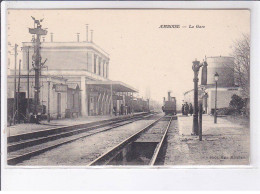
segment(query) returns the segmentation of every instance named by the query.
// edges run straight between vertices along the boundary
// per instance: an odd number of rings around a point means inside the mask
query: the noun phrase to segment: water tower
[[[234,70],[234,59],[233,57],[229,57],[219,56],[217,57],[207,57],[207,59],[206,59],[208,64],[207,69],[207,84],[210,85],[215,85],[215,83],[214,74],[217,72],[219,75],[218,87],[232,87],[235,85]]]

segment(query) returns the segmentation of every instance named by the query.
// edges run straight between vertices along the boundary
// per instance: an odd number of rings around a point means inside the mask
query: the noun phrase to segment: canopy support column
[[[86,80],[84,76],[82,76],[81,79],[81,112],[82,116],[87,116],[87,110],[86,95]]]

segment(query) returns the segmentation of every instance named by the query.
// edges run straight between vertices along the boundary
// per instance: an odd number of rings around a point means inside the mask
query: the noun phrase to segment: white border
[[[211,189],[220,190],[226,189],[239,190],[247,190],[260,189],[259,181],[260,177],[259,143],[260,135],[258,127],[260,121],[258,118],[260,108],[257,99],[260,99],[259,86],[260,64],[259,55],[260,51],[259,46],[259,41],[260,6],[260,2],[197,2],[192,1],[172,2],[135,2],[65,2],[1,2],[1,29],[6,29],[6,9],[11,8],[17,9],[24,8],[30,9],[35,8],[41,9],[46,8],[53,9],[58,8],[62,9],[69,8],[152,8],[203,9],[243,9],[247,8],[251,10],[251,71],[251,101],[251,154],[251,166],[242,166],[238,167],[224,166],[220,166],[221,169],[212,169],[220,167],[214,166],[176,166],[172,168],[151,169],[147,168],[129,169],[115,168],[103,169],[99,168],[89,169],[84,169],[77,167],[69,169],[42,169],[36,168],[32,169],[10,168],[3,167],[6,162],[4,157],[1,158],[2,166],[2,186],[4,190],[17,189],[22,190],[26,189],[35,190],[58,189],[66,190],[71,189],[105,190],[109,189],[114,190],[169,190],[173,189],[180,190],[207,190]],[[2,30],[1,37],[1,45],[2,49],[1,56],[1,88],[2,92],[1,99],[1,132],[2,148],[1,152],[4,153],[4,134],[3,130],[6,125],[6,119],[4,114],[7,109],[6,94],[6,77],[6,33]],[[195,169],[202,167],[206,169]],[[227,170],[222,168],[228,167]]]

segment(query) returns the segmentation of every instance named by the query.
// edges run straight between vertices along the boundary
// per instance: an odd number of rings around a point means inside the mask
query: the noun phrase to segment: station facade
[[[207,57],[206,60],[208,65],[207,68],[207,85],[199,85],[198,92],[199,102],[203,104],[203,109],[205,113],[210,114],[214,113],[215,107],[215,92],[216,90],[215,85],[215,81],[214,76],[216,72],[220,75],[217,84],[217,109],[225,108],[229,107],[229,105],[231,98],[234,94],[241,96],[241,88],[237,85],[235,81],[234,64],[234,58],[226,56],[217,56],[215,57]],[[193,106],[194,100],[194,90],[192,89],[185,92],[184,95],[184,101],[192,104]],[[201,77],[201,69],[200,71],[199,77]]]
[[[40,79],[40,103],[43,107],[43,113],[50,114],[50,118],[61,118],[75,116],[89,116],[119,114],[127,114],[133,112],[133,93],[138,91],[127,84],[117,81],[113,81],[109,79],[109,55],[102,49],[93,42],[93,40],[80,42],[78,37],[78,42],[53,42],[53,34],[50,42],[41,42],[40,50],[42,62],[45,61],[42,65]],[[19,106],[20,117],[25,117],[32,108],[28,108],[27,104],[33,104],[34,92],[34,81],[35,77],[33,69],[34,47],[34,42],[24,42],[22,48],[23,58],[19,74],[18,68],[15,70],[11,68],[8,72],[8,116],[12,116],[14,103],[15,74],[16,72],[16,88],[17,86],[16,93],[19,103],[15,106]],[[23,103],[25,107],[21,107]]]

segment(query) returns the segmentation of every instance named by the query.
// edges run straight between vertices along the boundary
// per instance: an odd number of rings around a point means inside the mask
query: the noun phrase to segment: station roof
[[[139,91],[134,88],[122,82],[118,81],[88,81],[87,84],[88,85],[98,86],[108,88],[106,89],[110,89],[110,88],[112,84],[112,87],[113,91],[120,92],[137,92]]]

